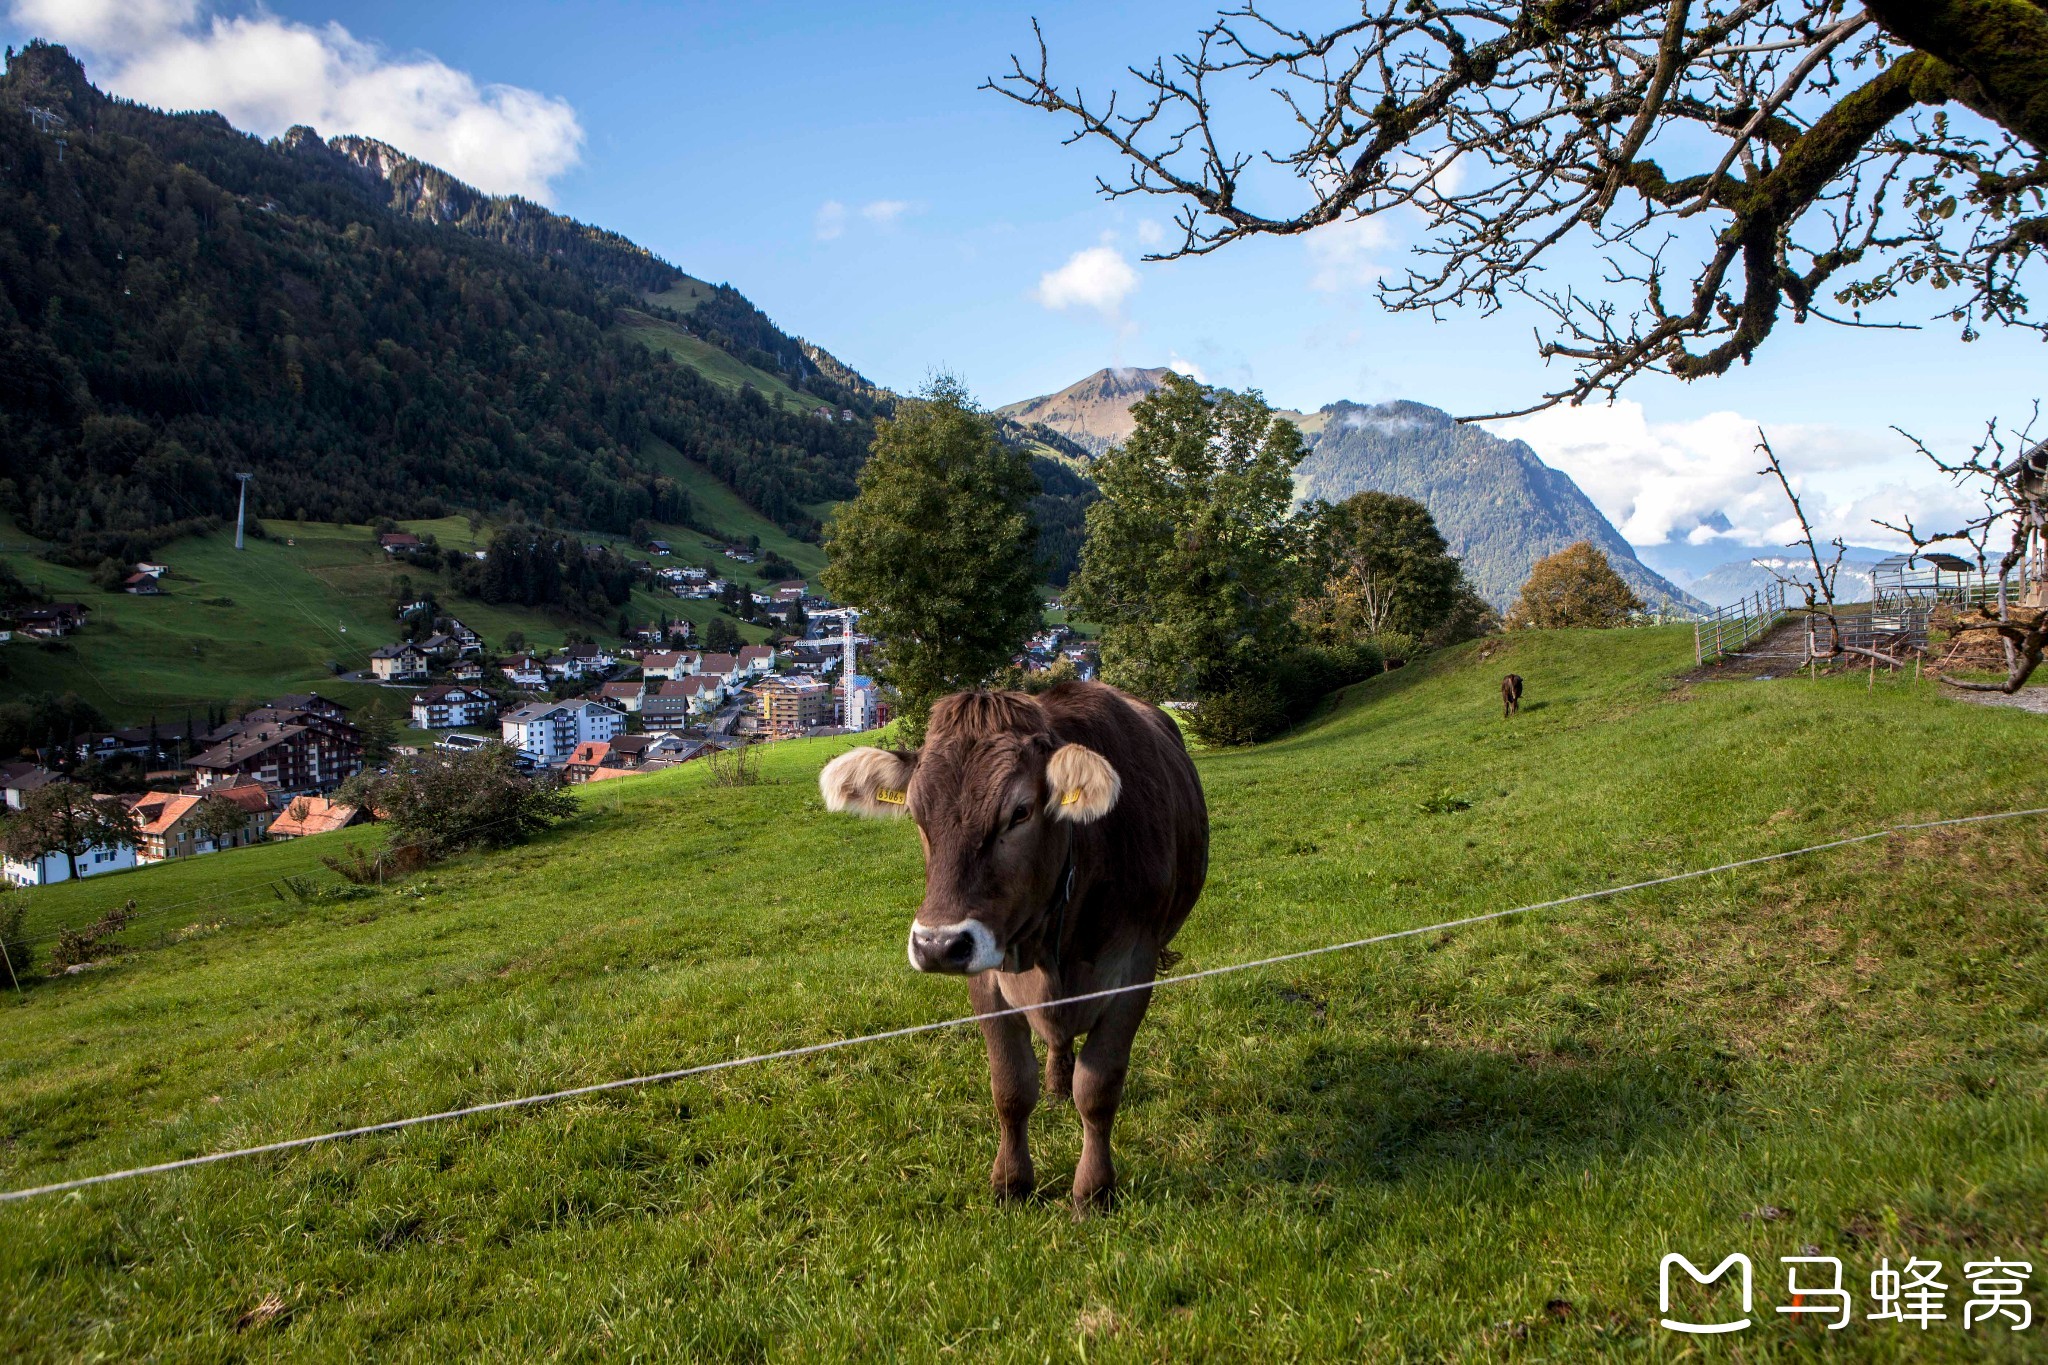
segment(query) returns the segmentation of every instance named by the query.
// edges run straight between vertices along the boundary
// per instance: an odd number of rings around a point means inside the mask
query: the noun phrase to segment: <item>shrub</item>
[[[386,872],[409,871],[460,849],[514,845],[574,814],[580,804],[557,775],[521,772],[511,747],[496,743],[468,754],[429,753],[402,759],[388,776],[352,778],[338,796],[350,804],[367,804],[382,813],[391,828],[391,846],[380,859]],[[349,877],[349,869],[336,865],[335,870]]]
[[[1276,663],[1272,676],[1289,723],[1301,721],[1330,693],[1384,671],[1384,658],[1378,646],[1367,641],[1335,646],[1298,648],[1285,652]]]
[[[17,985],[33,974],[33,945],[25,932],[26,898],[16,892],[0,892],[0,950],[4,950],[4,961],[10,975],[9,986]]]
[[[996,686],[1035,695],[1045,692],[1062,683],[1079,679],[1079,672],[1072,660],[1062,657],[1055,660],[1046,668],[1028,672],[1014,664],[1005,668],[993,681]]]
[[[1198,738],[1211,745],[1232,746],[1260,742],[1307,718],[1329,693],[1384,671],[1384,660],[1378,648],[1368,641],[1334,646],[1300,646],[1281,652],[1263,676],[1240,678],[1198,703],[1188,723]]]
[[[1189,716],[1189,726],[1197,738],[1208,744],[1220,746],[1236,746],[1254,743],[1276,734],[1285,727],[1287,719],[1278,688],[1268,680],[1246,680],[1200,700]]]
[[[136,902],[130,898],[123,905],[110,910],[95,922],[82,928],[66,928],[60,931],[50,954],[51,970],[60,971],[95,960],[105,940],[125,928],[134,915]]]
[[[280,903],[289,899],[303,905],[356,900],[376,893],[366,882],[374,880],[379,860],[365,856],[361,849],[351,844],[347,849],[353,860],[349,867],[364,878],[359,880],[342,869],[342,861],[331,857],[322,859],[331,868],[341,872],[346,879],[343,885],[321,885],[309,877],[296,875],[281,878],[273,886],[273,894]]]
[[[373,855],[354,843],[348,843],[344,855],[323,855],[321,862],[355,888],[380,886],[387,876],[404,876],[421,869],[433,860],[426,849],[418,843],[395,843]],[[296,888],[290,888],[303,903],[312,897],[299,895]]]
[[[707,759],[712,785],[722,787],[735,787],[755,785],[760,781],[759,758],[756,745],[744,742],[730,748],[714,750]]]

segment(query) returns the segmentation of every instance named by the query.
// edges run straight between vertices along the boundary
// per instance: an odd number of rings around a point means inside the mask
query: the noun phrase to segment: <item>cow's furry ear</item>
[[[1122,780],[1114,767],[1097,752],[1077,744],[1064,744],[1055,751],[1048,762],[1047,777],[1050,794],[1048,810],[1054,818],[1075,823],[1089,823],[1107,815],[1119,800]]]
[[[838,812],[845,811],[868,817],[897,817],[906,813],[906,794],[916,755],[870,747],[859,747],[850,750],[829,762],[820,773],[820,787],[827,810]]]

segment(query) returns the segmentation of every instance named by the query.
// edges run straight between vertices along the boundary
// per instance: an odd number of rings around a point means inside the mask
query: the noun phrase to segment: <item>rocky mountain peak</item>
[[[20,50],[11,52],[0,88],[25,108],[54,118],[55,126],[44,131],[59,131],[64,124],[88,122],[106,98],[91,84],[80,61],[63,46],[34,39]]]
[[[1161,387],[1170,371],[1164,368],[1106,367],[1089,375],[1059,392],[998,408],[996,413],[1025,425],[1041,424],[1051,427],[1093,454],[1100,454],[1127,438],[1133,429],[1130,407]]]

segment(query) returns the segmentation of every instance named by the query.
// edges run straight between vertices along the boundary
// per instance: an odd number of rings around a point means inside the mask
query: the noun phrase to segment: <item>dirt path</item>
[[[1806,658],[1806,621],[1801,617],[1782,622],[1743,651],[1695,668],[1682,676],[1683,681],[1692,682],[1714,680],[1756,680],[1786,676],[1797,670]]]
[[[2048,687],[2028,687],[2015,694],[2008,694],[1992,692],[1958,691],[1952,688],[1943,689],[1944,694],[1955,700],[1978,705],[2010,707],[2048,716]]]

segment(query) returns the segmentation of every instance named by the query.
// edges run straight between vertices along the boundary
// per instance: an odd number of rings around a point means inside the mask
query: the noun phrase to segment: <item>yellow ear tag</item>
[[[1060,802],[1061,806],[1072,805],[1082,799],[1083,793],[1079,790],[1071,790],[1063,795]]]
[[[903,805],[906,801],[906,794],[904,790],[884,788],[878,788],[874,795],[874,799],[885,804]]]

